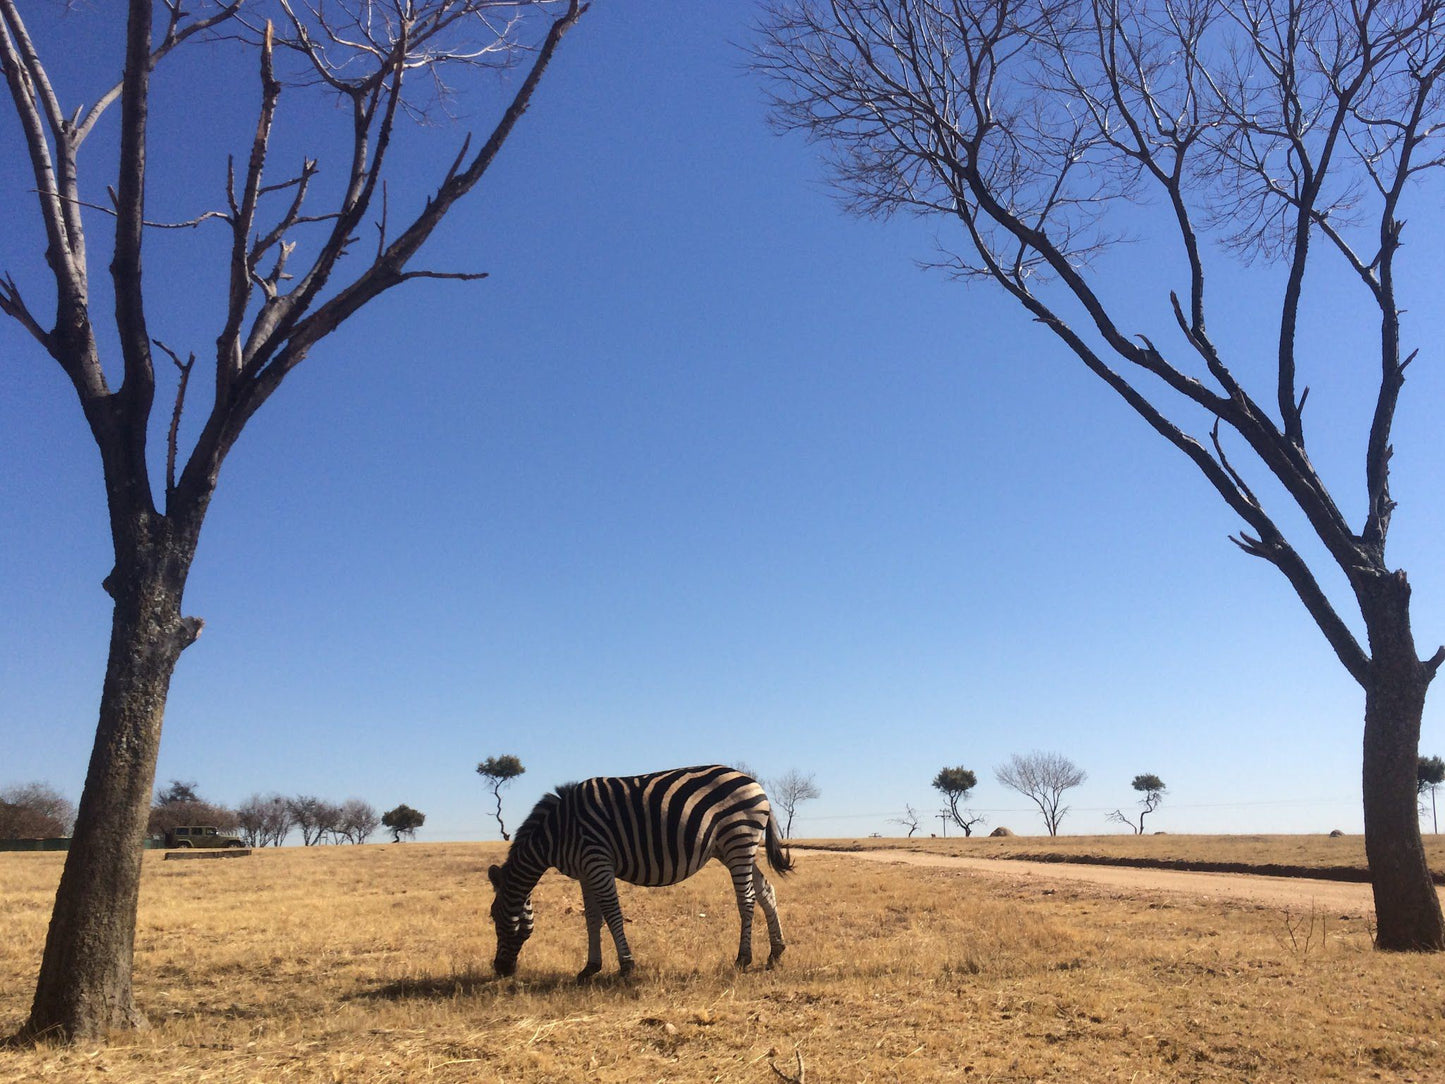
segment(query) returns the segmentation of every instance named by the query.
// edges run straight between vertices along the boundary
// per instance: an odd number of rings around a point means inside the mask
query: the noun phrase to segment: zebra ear
[[[499,866],[494,864],[489,867],[488,873],[489,879],[494,889],[500,889],[502,872]]]

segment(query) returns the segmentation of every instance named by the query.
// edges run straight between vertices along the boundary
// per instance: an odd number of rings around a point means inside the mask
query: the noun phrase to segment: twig
[[[172,223],[143,220],[142,225],[149,228],[172,229],[194,228],[208,219],[217,218],[229,220],[230,216],[226,211],[212,210],[204,213],[193,219],[182,222]],[[96,210],[118,218],[118,213],[115,208],[75,198],[65,196],[57,192],[32,189],[35,194],[55,198],[73,205]],[[114,201],[115,195],[114,190],[108,188]]]
[[[382,184],[381,215],[376,225],[378,232],[378,239],[377,250],[375,259],[380,260],[385,253],[388,204],[388,193],[387,182],[383,179]]]
[[[12,276],[7,273],[0,282],[0,311],[12,317],[24,327],[47,351],[51,349],[51,337],[37,321],[26,305]]]
[[[489,273],[485,272],[470,273],[462,272],[442,272],[421,270],[403,272],[398,276],[398,281],[407,281],[418,278],[469,281],[476,281],[489,277]]]
[[[795,1056],[797,1068],[797,1076],[792,1076],[781,1069],[770,1058],[769,1063],[770,1068],[780,1079],[788,1084],[805,1084],[805,1069],[801,1051],[795,1047]]]

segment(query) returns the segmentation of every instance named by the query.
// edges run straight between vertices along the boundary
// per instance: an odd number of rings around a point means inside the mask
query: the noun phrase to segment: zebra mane
[[[560,793],[572,789],[576,784],[568,784],[557,788],[558,793],[547,793],[540,799],[514,834],[513,845],[518,845],[531,838],[534,833],[538,831],[550,815],[561,803]]]

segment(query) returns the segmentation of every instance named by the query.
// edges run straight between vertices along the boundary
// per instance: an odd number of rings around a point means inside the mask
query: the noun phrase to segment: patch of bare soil
[[[1211,873],[1019,860],[999,860],[928,854],[899,849],[877,849],[846,852],[852,857],[865,860],[960,869],[1024,883],[1046,884],[1058,881],[1093,884],[1122,893],[1173,893],[1208,899],[1230,899],[1294,911],[1315,909],[1341,915],[1374,916],[1372,893],[1370,885],[1305,878],[1288,878],[1230,873]]]

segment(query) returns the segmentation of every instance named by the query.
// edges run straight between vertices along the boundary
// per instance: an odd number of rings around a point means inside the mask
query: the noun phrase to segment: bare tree
[[[1167,788],[1159,776],[1152,774],[1141,774],[1135,776],[1130,786],[1145,796],[1139,800],[1140,810],[1137,825],[1131,816],[1118,808],[1108,815],[1108,820],[1127,825],[1138,835],[1144,834],[1144,821],[1146,816],[1156,810],[1161,803]]]
[[[273,794],[264,798],[258,794],[253,794],[236,810],[238,825],[248,845],[253,847],[280,846],[295,825],[289,802],[284,796]]]
[[[301,830],[304,847],[325,843],[327,835],[338,836],[342,817],[342,806],[310,795],[300,795],[287,801],[292,823]]]
[[[954,824],[963,829],[966,837],[971,837],[974,826],[986,823],[986,818],[967,809],[960,810],[959,805],[966,800],[969,793],[977,784],[976,774],[971,770],[961,767],[946,767],[939,770],[931,785],[942,793],[947,803],[945,808]]]
[[[381,821],[380,816],[372,805],[360,799],[351,798],[341,804],[336,829],[336,835],[338,842],[343,839],[355,844],[362,844],[380,827]]]
[[[795,768],[790,770],[784,775],[768,782],[766,787],[773,804],[784,811],[783,833],[785,838],[791,838],[792,823],[798,807],[803,802],[821,797],[821,791],[815,781],[814,773],[804,774]]]
[[[75,819],[75,805],[49,785],[40,782],[8,786],[0,790],[0,839],[58,838],[68,836]]]
[[[1066,791],[1080,785],[1088,776],[1067,758],[1057,753],[1033,752],[1027,755],[1013,754],[1008,762],[996,769],[995,774],[999,783],[1031,799],[1040,808],[1049,836],[1056,836],[1063,817],[1068,813],[1068,807],[1061,804]]]
[[[168,1],[156,21],[154,0],[129,0],[121,61],[116,84],[88,107],[63,104],[16,0],[0,0],[0,63],[31,170],[56,304],[54,323],[47,322],[12,276],[0,277],[0,311],[14,319],[69,378],[99,451],[113,537],[114,565],[103,585],[114,601],[111,638],[95,744],[24,1035],[94,1039],[142,1023],[132,995],[131,972],[140,854],[170,679],[180,655],[201,633],[202,620],[182,614],[183,592],[222,464],[245,426],[310,352],[368,303],[403,283],[432,278],[477,279],[481,273],[413,269],[411,261],[459,200],[480,181],[522,115],[562,38],[582,14],[581,0],[393,0],[340,0],[326,5],[275,0],[272,22],[242,17],[242,0],[189,8]],[[206,231],[193,229],[196,261],[213,258],[229,271],[229,293],[217,329],[210,407],[188,452],[181,447],[179,422],[197,355],[165,345],[147,300],[177,284],[142,280],[142,244],[150,231],[145,198],[153,163],[147,147],[151,73],[177,46],[225,24],[230,48],[255,50],[257,122],[249,150],[227,165],[222,209],[200,213],[194,224],[217,224],[224,241],[208,248]],[[469,67],[497,68],[520,61],[523,73],[489,135],[475,148],[468,138],[415,214],[389,216],[403,201],[385,183],[396,120],[416,105],[406,95],[414,84],[433,90]],[[294,60],[300,102],[314,98],[316,128],[337,116],[345,126],[350,152],[325,207],[310,184],[321,166],[308,157],[296,172],[272,179],[269,143],[285,85],[276,47]],[[113,222],[114,335],[120,362],[108,372],[102,356],[112,338],[91,306],[86,230],[100,221]],[[118,103],[117,161],[111,178],[87,182],[84,192],[109,187],[109,205],[83,199],[79,150]],[[169,426],[152,424],[157,393],[156,350],[175,364],[177,376]],[[374,248],[360,241],[368,218],[374,223]],[[151,449],[151,433],[165,433],[163,449]],[[152,463],[165,462],[164,479],[153,478]]]
[[[1403,342],[1400,253],[1409,198],[1438,199],[1422,182],[1438,174],[1445,131],[1445,5],[1440,0],[1220,2],[1216,0],[831,0],[794,0],[773,6],[760,30],[755,63],[775,89],[775,121],[825,144],[847,205],[857,213],[942,216],[957,226],[957,248],[939,262],[951,272],[1001,288],[1195,467],[1246,527],[1232,541],[1285,577],[1364,696],[1364,814],[1381,949],[1445,949],[1445,922],[1426,862],[1413,800],[1422,705],[1445,648],[1422,660],[1411,632],[1408,577],[1386,561],[1386,536],[1396,504],[1390,493],[1391,431],[1407,367],[1416,355]],[[1373,384],[1358,394],[1374,404],[1364,446],[1359,524],[1350,523],[1306,450],[1305,384],[1297,342],[1310,265],[1333,258],[1360,287],[1360,334],[1378,346]],[[1273,368],[1261,398],[1249,391],[1205,319],[1239,300],[1206,288],[1208,235],[1228,250],[1281,265],[1277,323],[1264,338]],[[1138,297],[1099,268],[1129,234],[1157,233],[1166,229]],[[1168,333],[1143,334],[1131,328],[1152,302]],[[1245,284],[1251,301],[1277,293],[1273,278]],[[1278,505],[1300,524],[1304,549],[1288,539]],[[1434,280],[1419,280],[1420,303],[1433,303]]]
[[[907,838],[911,837],[920,830],[921,822],[920,813],[910,804],[906,804],[905,811],[902,815],[890,819],[890,823],[894,823],[908,828]]]
[[[478,774],[489,780],[496,805],[495,815],[503,840],[508,842],[511,838],[504,826],[502,815],[502,801],[500,791],[514,779],[525,772],[525,768],[518,757],[514,755],[503,755],[489,758],[477,765],[476,770]]]

